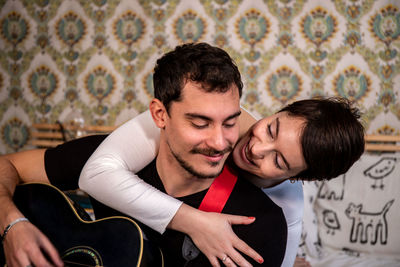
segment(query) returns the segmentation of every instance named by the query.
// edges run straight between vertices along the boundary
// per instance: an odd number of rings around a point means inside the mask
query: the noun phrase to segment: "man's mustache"
[[[194,148],[189,152],[192,154],[202,154],[208,156],[214,156],[229,153],[234,149],[232,148],[234,147],[230,146],[222,150],[217,150],[210,148]]]

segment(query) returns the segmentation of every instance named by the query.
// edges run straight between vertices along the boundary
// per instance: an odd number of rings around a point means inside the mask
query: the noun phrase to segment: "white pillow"
[[[346,174],[327,182],[309,183],[304,186],[305,212],[304,221],[303,246],[302,251],[312,257],[321,259],[332,253],[338,253],[353,257],[365,257],[380,258],[392,261],[398,261],[400,267],[400,154],[387,153],[379,155],[364,154]]]

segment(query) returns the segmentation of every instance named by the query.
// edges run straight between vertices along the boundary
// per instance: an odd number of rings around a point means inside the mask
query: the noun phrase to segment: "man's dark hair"
[[[241,96],[243,85],[239,70],[232,59],[227,52],[217,47],[212,46],[206,43],[196,43],[198,44],[189,43],[177,47],[172,51],[167,53],[159,59],[157,61],[154,71],[153,79],[154,91],[154,96],[162,102],[168,111],[172,101],[180,101],[181,97],[181,92],[186,82],[189,81],[200,83],[203,89],[207,92],[218,92],[223,93],[228,91],[233,84],[239,89],[239,96]]]
[[[350,101],[344,98],[334,97],[336,98],[318,99],[312,99],[297,101],[283,108],[280,112],[285,111],[291,116],[299,117],[306,120],[301,139],[302,149],[303,155],[308,168],[294,177],[304,180],[328,180],[336,177],[346,172],[360,157],[364,151],[364,129],[359,120],[360,116],[359,110],[352,107]]]

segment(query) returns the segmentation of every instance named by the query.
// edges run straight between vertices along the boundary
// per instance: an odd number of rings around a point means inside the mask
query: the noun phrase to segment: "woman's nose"
[[[273,142],[269,142],[265,140],[264,141],[260,141],[253,144],[253,145],[250,149],[250,153],[251,153],[254,159],[260,159],[264,158],[267,154],[273,151],[274,151],[274,147]]]

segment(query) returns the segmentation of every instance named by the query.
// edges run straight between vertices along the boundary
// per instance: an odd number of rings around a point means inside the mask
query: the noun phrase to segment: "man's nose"
[[[207,141],[208,146],[218,151],[221,151],[227,148],[228,144],[227,137],[224,135],[226,135],[222,127],[215,127],[210,131],[209,135],[208,142]]]

